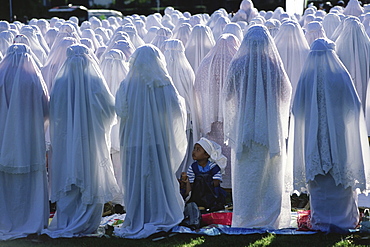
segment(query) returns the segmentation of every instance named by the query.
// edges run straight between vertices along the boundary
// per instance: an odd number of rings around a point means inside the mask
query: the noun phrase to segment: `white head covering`
[[[350,15],[358,17],[359,16],[362,14],[363,14],[364,10],[362,6],[360,4],[358,0],[349,0],[349,1],[344,9],[343,14],[347,15],[348,16]]]
[[[224,173],[225,168],[227,163],[227,159],[222,153],[221,146],[215,142],[207,139],[208,138],[202,137],[199,141],[195,142],[197,143],[203,147],[203,148],[207,153],[210,157],[209,158],[210,161],[216,163],[221,169],[221,173]]]
[[[370,77],[370,40],[366,33],[364,28],[362,24],[357,17],[355,17],[346,19],[344,24],[343,29],[336,41],[337,54],[338,56],[345,66],[350,74],[360,99],[363,104],[363,109],[365,110],[367,99],[367,90]]]
[[[325,31],[326,35],[330,40],[335,30],[340,24],[341,21],[339,16],[338,15],[333,13],[328,13],[324,18],[322,24]]]
[[[236,53],[240,45],[240,41],[232,34],[224,34],[217,40],[216,44],[204,58],[201,63],[197,72],[194,84],[196,94],[198,114],[202,136],[204,136],[211,131],[212,124],[216,122],[223,122],[222,98],[222,89],[225,83],[228,67],[233,57]]]
[[[295,92],[300,75],[304,64],[306,59],[309,52],[309,46],[305,37],[302,29],[298,23],[291,21],[282,23],[279,31],[275,37],[274,40],[279,53],[284,65],[285,70],[290,80],[292,87],[292,99],[294,96]]]
[[[71,37],[65,37],[60,41],[58,46],[53,46],[50,52],[46,62],[44,66],[41,70],[42,73],[49,91],[51,92],[51,91],[53,84],[54,79],[56,75],[60,68],[67,58],[66,51],[68,47],[74,44],[77,44],[77,40],[75,38]]]
[[[315,21],[311,21],[313,22],[308,23],[306,28],[305,31],[305,36],[307,41],[309,45],[315,40],[319,38],[326,38],[326,35],[322,25],[321,22]]]
[[[232,34],[238,38],[238,39],[240,43],[243,39],[244,35],[242,30],[239,24],[235,23],[228,23],[225,27],[223,31],[223,34],[229,33]]]
[[[327,39],[317,39],[312,45],[300,78],[293,104],[288,145],[290,160],[294,165],[295,188],[299,190],[306,185],[306,181],[313,181],[316,175],[330,173],[335,181],[336,185],[340,184],[345,188],[350,186],[354,189],[359,188],[363,190],[370,189],[369,148],[363,110],[350,76],[335,52],[335,44]]]
[[[207,26],[201,24],[194,26],[190,35],[187,43],[185,46],[185,52],[186,56],[194,71],[196,74],[197,68],[198,70],[199,65],[204,57],[209,51],[214,46],[215,42],[211,29]]]
[[[179,188],[175,173],[183,160],[187,146],[187,141],[185,132],[184,111],[183,99],[178,94],[172,83],[166,68],[165,59],[159,49],[152,45],[143,45],[134,52],[130,60],[129,73],[121,84],[116,96],[116,114],[121,117],[120,147],[123,175],[124,201],[126,211],[125,226],[115,230],[115,236],[134,238],[145,238],[160,230],[167,231],[182,221],[184,204],[183,200],[179,192]]]
[[[174,39],[178,39],[181,40],[185,48],[187,42],[192,30],[192,26],[188,23],[182,23],[176,31],[174,31],[173,36]]]
[[[165,51],[164,44],[165,40],[167,40],[171,38],[173,34],[171,30],[170,29],[166,27],[162,27],[157,30],[156,35],[150,43],[154,45],[158,48],[163,52]]]
[[[0,64],[0,113],[2,120],[0,123],[0,134],[1,138],[0,147],[0,171],[16,174],[23,173],[28,173],[34,171],[45,171],[45,153],[46,149],[45,145],[44,122],[48,117],[48,92],[41,74],[30,53],[30,48],[24,44],[14,44],[9,47],[6,55]],[[27,149],[19,149],[25,145]]]
[[[288,135],[288,121],[291,92],[291,86],[280,57],[274,42],[266,27],[259,25],[255,25],[250,28],[245,36],[241,45],[230,64],[223,92],[224,130],[225,140],[231,147],[239,155],[249,149],[253,142],[267,147],[271,156],[280,155],[285,148],[285,139]]]
[[[114,98],[110,92],[98,65],[90,53],[89,49],[83,45],[72,45],[67,50],[67,59],[57,74],[50,97],[50,133],[52,146],[54,151],[50,168],[51,176],[51,201],[57,201],[70,190],[72,185],[79,187],[82,194],[81,202],[87,204],[98,203],[104,203],[110,201],[120,193],[119,188],[115,179],[109,150],[110,130],[115,117],[114,106]]]

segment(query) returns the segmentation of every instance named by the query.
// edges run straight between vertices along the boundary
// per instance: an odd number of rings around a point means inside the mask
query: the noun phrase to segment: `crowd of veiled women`
[[[238,11],[234,15],[220,9],[211,14],[192,14],[167,7],[163,15],[156,13],[148,16],[136,15],[102,20],[95,18],[79,23],[75,16],[67,20],[56,18],[50,20],[32,19],[28,24],[0,22],[0,241],[25,237],[30,234],[46,234],[52,238],[85,236],[97,230],[101,219],[104,202],[123,204],[127,213],[122,227],[115,229],[115,236],[126,238],[145,238],[159,231],[169,231],[183,220],[184,201],[180,194],[178,179],[193,161],[191,153],[194,145],[202,136],[222,145],[222,152],[228,159],[226,167],[222,167],[223,177],[222,187],[232,189],[233,209],[232,227],[278,229],[289,227],[291,218],[290,195],[294,192],[309,192],[312,229],[327,232],[355,228],[359,221],[357,202],[358,192],[366,192],[370,187],[368,129],[370,122],[367,94],[370,74],[370,8],[363,6],[356,0],[350,0],[346,7],[334,6],[329,13],[311,6],[301,14],[288,14],[281,8],[268,12],[255,9],[251,0],[243,0]],[[56,203],[56,213],[49,225],[49,200]]]

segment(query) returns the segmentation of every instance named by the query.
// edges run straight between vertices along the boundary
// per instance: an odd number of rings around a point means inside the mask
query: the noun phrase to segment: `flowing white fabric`
[[[53,84],[53,82],[57,73],[67,58],[66,51],[68,47],[74,44],[77,44],[77,40],[75,38],[69,37],[64,37],[59,43],[59,45],[52,48],[45,64],[41,69],[42,74],[46,84],[49,92],[51,92]]]
[[[178,39],[182,41],[183,45],[186,46],[187,42],[192,30],[192,26],[188,23],[184,23],[179,26],[179,28],[175,31],[173,31],[173,37],[174,39]]]
[[[336,41],[336,48],[338,56],[345,66],[350,74],[356,89],[358,95],[362,103],[362,106],[365,112],[365,110],[367,99],[367,90],[370,77],[370,40],[366,33],[364,28],[361,22],[356,18],[353,18],[346,20],[341,33]],[[370,118],[368,121],[370,122]]]
[[[127,214],[124,222],[121,228],[116,228],[114,232],[116,236],[127,238],[145,238],[154,233],[161,231],[168,231],[173,227],[181,222],[183,218],[184,203],[179,190],[179,186],[175,173],[184,157],[187,145],[185,130],[185,110],[182,97],[177,93],[167,72],[164,55],[153,45],[145,45],[138,48],[134,53],[130,61],[130,70],[125,79],[121,84],[116,96],[116,112],[121,118],[120,138],[121,144],[120,148],[123,173],[124,201]]]
[[[204,58],[214,45],[215,43],[211,29],[207,26],[199,24],[194,26],[189,37],[186,45],[185,46],[185,52],[186,56],[194,71],[196,73],[199,66],[203,58]]]
[[[347,15],[347,16],[351,15],[352,16],[360,16],[364,11],[363,7],[361,6],[358,0],[349,0],[346,7],[344,9],[343,14]]]
[[[78,208],[80,204],[93,206],[97,204],[103,205],[119,194],[119,189],[115,179],[109,151],[109,136],[114,116],[114,98],[110,93],[99,67],[90,54],[88,48],[82,45],[72,45],[67,50],[67,59],[57,74],[51,94],[50,105],[50,129],[53,152],[50,170],[51,184],[51,201],[57,202],[57,210],[66,211],[75,210],[61,206]],[[49,228],[45,233],[52,237],[62,237],[79,236],[92,233],[92,228],[97,229],[98,224],[91,228],[85,226],[80,228],[74,227],[82,224],[80,217],[84,217],[85,223],[96,222],[93,218],[102,217],[99,213],[93,214],[89,217],[85,217],[87,212],[82,210],[75,213],[75,217],[70,218],[67,225],[62,224]],[[64,204],[70,199],[69,194],[74,194],[73,190],[77,192],[79,200],[76,200],[76,204]],[[52,221],[61,221],[56,214]]]
[[[306,28],[305,29],[305,36],[309,45],[311,45],[313,41],[319,38],[326,38],[326,35],[321,22],[315,21],[310,21],[312,22],[308,23]]]
[[[1,140],[0,145],[0,194],[0,240],[7,240],[25,237],[29,234],[39,233],[47,226],[49,211],[47,187],[45,155],[46,151],[44,136],[44,124],[48,118],[48,93],[40,71],[30,55],[30,48],[23,44],[14,44],[8,48],[7,54],[0,64],[0,114],[1,118],[0,127]],[[27,210],[19,210],[20,207]]]
[[[150,43],[154,45],[158,48],[164,53],[165,49],[164,44],[165,41],[171,38],[173,34],[171,30],[171,29],[164,27],[157,29],[156,35]]]
[[[225,141],[232,147],[232,167],[233,203],[234,204],[232,226],[237,227],[268,228],[272,229],[288,227],[290,223],[290,208],[289,195],[291,174],[285,165],[285,144],[288,132],[288,126],[289,106],[291,94],[291,86],[280,57],[273,40],[266,27],[259,25],[255,25],[249,28],[238,51],[231,62],[223,91],[224,127]]]
[[[348,72],[334,51],[334,43],[324,39],[320,39],[313,43],[300,79],[293,104],[290,128],[289,143],[289,159],[294,165],[294,185],[298,191],[305,187],[306,182],[314,180],[315,176],[319,174],[324,175],[330,173],[337,185],[341,184],[344,188],[348,188],[364,190],[369,189],[369,148],[363,110],[350,76]]]
[[[189,166],[193,163],[192,152],[195,143],[199,138],[199,120],[197,117],[197,111],[195,99],[194,85],[195,75],[193,70],[185,55],[185,49],[182,42],[176,39],[170,39],[164,42],[164,47],[165,51],[164,54],[166,61],[168,73],[171,77],[174,85],[180,95],[184,98],[186,106],[187,121],[186,126],[186,130],[188,145],[184,159],[176,173],[176,177],[180,178],[181,172],[186,172]]]
[[[333,13],[328,13],[324,18],[322,24],[325,31],[327,37],[333,41],[332,36],[335,30],[340,24],[341,21],[339,16],[338,15]]]
[[[128,66],[125,61],[126,61],[125,54],[121,51],[116,49],[112,49],[106,54],[100,66],[103,74],[106,80],[108,86],[112,95],[116,95],[118,89],[120,84],[126,76],[128,72]],[[119,140],[119,131],[120,121],[119,116],[117,123],[112,127],[111,134],[111,155],[116,157],[112,159],[114,170],[115,175],[117,182],[122,190],[122,165],[119,158],[120,143]],[[123,201],[119,203],[123,205]]]
[[[278,50],[281,58],[283,62],[285,70],[290,80],[292,87],[292,99],[294,96],[295,92],[301,72],[308,54],[309,52],[309,46],[302,30],[299,24],[295,22],[289,21],[290,22],[285,22],[281,25],[280,30],[274,38],[275,43]]]
[[[210,132],[212,123],[217,122],[223,122],[223,114],[221,96],[222,98],[222,89],[225,83],[227,71],[230,63],[233,57],[236,53],[240,45],[239,41],[233,34],[223,34],[217,41],[215,45],[203,59],[196,74],[196,78],[194,84],[198,106],[198,114],[200,121],[200,126],[202,135],[205,135]]]

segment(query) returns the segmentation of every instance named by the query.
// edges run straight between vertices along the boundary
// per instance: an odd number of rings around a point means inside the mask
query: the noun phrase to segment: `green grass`
[[[186,247],[195,247],[199,246],[204,247],[211,247],[224,246],[222,247],[235,246],[262,247],[264,246],[281,247],[297,246],[302,247],[313,247],[330,246],[341,247],[366,246],[370,246],[370,240],[363,238],[367,236],[356,234],[347,235],[318,233],[311,235],[284,235],[262,234],[240,235],[236,236],[234,235],[204,236],[188,234],[179,234],[169,238],[153,242],[149,239],[134,240],[114,238],[89,238],[55,239],[41,238],[41,242],[35,242],[28,238],[0,242],[0,247],[78,247],[99,247],[97,246],[108,247],[142,246],[149,247],[163,246]]]

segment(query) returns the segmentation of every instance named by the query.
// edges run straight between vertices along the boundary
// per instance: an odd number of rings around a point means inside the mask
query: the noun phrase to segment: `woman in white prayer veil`
[[[36,31],[31,27],[29,26],[25,26],[21,28],[20,34],[26,35],[29,41],[29,45],[32,51],[37,57],[39,61],[40,61],[43,66],[46,61],[47,57],[47,54],[40,44],[38,39],[36,35]]]
[[[356,16],[351,18],[346,19],[341,33],[338,37],[336,41],[336,50],[338,56],[345,66],[350,74],[363,107],[367,121],[370,123],[370,119],[367,114],[366,110],[367,100],[367,90],[370,77],[370,40],[365,30],[363,25]]]
[[[174,39],[169,39],[164,42],[164,54],[166,61],[168,71],[179,94],[184,98],[186,105],[187,120],[186,127],[186,132],[188,143],[186,154],[182,163],[176,173],[176,177],[180,179],[181,172],[187,172],[189,166],[194,162],[192,158],[192,152],[195,144],[200,137],[199,132],[196,104],[195,100],[194,87],[195,74],[185,55],[185,49],[183,44],[180,40]]]
[[[135,51],[130,60],[129,73],[122,82],[116,96],[116,114],[121,117],[120,138],[120,148],[123,173],[124,202],[127,213],[122,227],[115,229],[114,234],[119,237],[128,238],[145,238],[157,232],[168,231],[182,221],[183,217],[184,202],[180,194],[179,184],[175,175],[185,155],[187,144],[185,128],[185,106],[182,98],[174,87],[166,68],[165,59],[159,49],[149,44],[140,47]]]
[[[59,30],[57,35],[51,48],[52,50],[53,46],[58,46],[60,41],[65,37],[71,37],[75,38],[78,42],[80,41],[80,37],[75,28],[72,24],[66,23],[59,27]]]
[[[227,166],[225,167],[220,167],[223,174],[223,180],[222,187],[227,188],[231,188],[230,148],[223,144],[223,140],[224,136],[223,127],[222,96],[222,89],[225,83],[227,71],[230,63],[233,57],[236,53],[240,45],[240,41],[232,34],[222,34],[214,46],[202,61],[196,74],[194,85],[198,112],[198,118],[200,122],[200,129],[201,135],[211,140],[221,144],[222,152],[228,159]]]
[[[112,49],[105,54],[100,66],[103,74],[106,80],[108,86],[112,95],[116,95],[118,89],[120,84],[126,76],[128,72],[128,65],[126,62],[126,57],[124,53],[120,50],[116,49]],[[120,154],[119,131],[120,121],[119,116],[117,123],[112,127],[111,134],[111,154],[114,171],[115,176],[118,184],[122,191],[122,164],[120,160]],[[123,205],[123,201],[118,202],[114,202]]]
[[[186,46],[188,39],[190,36],[192,29],[191,25],[188,23],[182,23],[176,31],[177,32],[173,32],[173,38],[176,39],[181,40],[184,46]]]
[[[14,38],[14,34],[11,32],[6,30],[1,32],[0,33],[0,51],[5,55],[7,51],[8,48],[13,44]]]
[[[42,232],[53,238],[66,237],[78,237],[93,233],[99,226],[103,210],[103,204],[119,196],[120,191],[115,178],[109,152],[110,130],[115,117],[114,110],[114,98],[110,93],[104,78],[95,60],[90,56],[88,47],[81,45],[72,45],[67,50],[67,58],[57,75],[50,96],[50,134],[53,152],[49,169],[51,180],[51,201],[56,202],[57,210],[55,215],[48,228]]]
[[[305,31],[305,36],[307,41],[309,45],[311,45],[313,41],[319,38],[327,38],[321,22],[315,21],[311,21],[313,22],[308,23],[306,28]]]
[[[304,64],[306,59],[309,52],[309,46],[305,37],[302,29],[298,22],[289,21],[282,24],[278,33],[274,38],[274,40],[280,56],[283,62],[285,70],[290,80],[292,87],[292,99],[293,99],[299,78]]]
[[[195,74],[202,60],[207,54],[215,44],[215,41],[211,29],[207,26],[199,24],[194,26],[191,33],[185,46],[185,52],[186,56],[194,71]]]
[[[290,223],[290,195],[292,180],[291,171],[286,169],[286,139],[288,135],[288,121],[291,92],[291,86],[275,44],[266,27],[254,24],[247,32],[238,51],[231,62],[227,74],[227,78],[223,90],[223,108],[225,141],[231,148],[232,166],[233,212],[232,227],[238,227],[275,229],[289,227]]]
[[[363,8],[360,4],[358,0],[349,0],[349,1],[344,9],[343,14],[349,16],[354,16],[358,17],[365,12]]]
[[[333,39],[331,38],[336,28],[340,25],[341,21],[339,16],[338,15],[333,13],[328,13],[324,18],[322,24],[325,31],[326,35],[329,39]]]
[[[46,150],[44,136],[44,125],[48,118],[48,93],[40,72],[29,52],[30,48],[24,44],[14,44],[8,48],[7,54],[0,64],[0,114],[1,118],[0,127],[0,184],[1,188],[0,193],[0,241],[27,237],[27,235],[36,233],[40,234],[42,229],[47,227],[49,215],[45,156]],[[25,206],[22,210],[18,208]]]
[[[252,0],[243,0],[240,5],[240,9],[239,9],[231,20],[231,21],[235,22],[239,21],[243,21],[250,22],[251,20],[252,19],[258,15],[258,10],[255,8],[253,3]]]
[[[150,43],[154,45],[158,48],[164,53],[165,49],[164,44],[165,41],[171,38],[173,34],[171,30],[170,29],[166,27],[161,27],[163,28],[158,29],[154,38]]]
[[[41,69],[42,74],[46,84],[49,92],[51,92],[53,84],[54,79],[57,73],[62,65],[65,61],[67,57],[66,52],[67,48],[72,45],[78,43],[76,39],[72,37],[64,37],[59,43],[59,45],[52,48],[45,64]]]
[[[244,36],[243,33],[243,32],[239,24],[235,23],[228,23],[225,27],[223,31],[223,34],[229,33],[232,34],[238,38],[239,42],[241,42],[242,41]]]
[[[335,44],[328,39],[317,39],[312,45],[300,78],[293,104],[290,126],[288,150],[290,166],[294,166],[294,186],[299,191],[307,185],[310,196],[311,220],[312,228],[325,232],[343,232],[356,227],[359,217],[356,188],[362,191],[370,189],[369,147],[365,122],[362,107],[349,73],[335,53]]]

